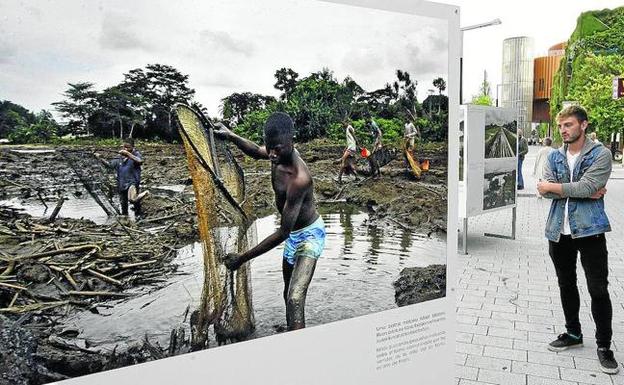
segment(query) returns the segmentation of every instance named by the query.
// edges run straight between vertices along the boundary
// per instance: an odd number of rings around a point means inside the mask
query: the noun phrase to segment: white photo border
[[[63,385],[97,385],[101,384],[130,385],[143,384],[158,385],[194,381],[204,384],[246,385],[251,384],[291,385],[372,384],[425,384],[454,385],[455,322],[455,291],[457,276],[459,145],[459,86],[461,38],[459,24],[460,16],[459,7],[417,0],[309,0],[350,5],[447,20],[448,30],[448,92],[449,98],[448,169],[447,254],[447,290],[446,297],[422,303],[304,329],[211,349],[190,353],[58,382]],[[446,333],[446,344],[418,356],[406,363],[382,370],[376,370],[376,326],[441,312],[445,312],[445,320],[434,327]]]

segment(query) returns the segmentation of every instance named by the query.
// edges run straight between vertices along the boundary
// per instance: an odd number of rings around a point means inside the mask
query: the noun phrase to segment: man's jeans
[[[577,284],[576,268],[577,256],[579,252],[581,261],[586,277],[588,290],[591,298],[591,307],[592,315],[596,325],[596,338],[597,346],[609,348],[612,336],[612,307],[607,287],[608,263],[607,265],[608,253],[604,234],[572,239],[570,235],[561,235],[559,242],[549,241],[549,253],[554,264],[558,280],[562,305],[566,322],[567,332],[576,335],[581,335],[581,326],[579,320],[580,299]]]
[[[521,190],[524,189],[524,183],[522,171],[522,168],[524,157],[520,156],[518,156],[518,162],[517,181],[517,189]]]
[[[123,190],[119,190],[120,203],[121,209],[121,214],[127,216],[128,212],[129,200],[133,197],[129,197],[129,192],[130,188]],[[135,215],[141,215],[141,204],[139,200],[135,202],[129,202],[133,204]],[[135,186],[135,192],[134,196],[136,197],[140,190],[138,186]]]

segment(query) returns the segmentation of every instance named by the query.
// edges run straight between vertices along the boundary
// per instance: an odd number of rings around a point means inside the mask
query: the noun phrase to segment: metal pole
[[[516,238],[516,227],[517,211],[517,207],[514,206],[512,209],[512,232],[511,239],[515,240]]]
[[[463,254],[466,255],[467,253],[467,240],[468,222],[468,218],[462,218],[463,231],[462,232],[462,246]]]

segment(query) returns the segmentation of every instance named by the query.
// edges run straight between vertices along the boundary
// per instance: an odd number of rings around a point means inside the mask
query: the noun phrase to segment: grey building
[[[503,41],[501,106],[516,109],[519,115],[518,128],[522,129],[526,136],[530,135],[531,129],[533,102],[534,55],[533,50],[534,45],[532,37],[520,36],[506,39]]]

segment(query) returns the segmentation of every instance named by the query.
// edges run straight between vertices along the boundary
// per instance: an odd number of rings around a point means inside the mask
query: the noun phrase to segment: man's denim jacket
[[[586,136],[585,143],[575,164],[571,180],[566,155],[567,145],[563,146],[558,150],[550,153],[544,167],[544,177],[547,181],[562,184],[563,196],[551,193],[545,195],[544,197],[553,199],[546,225],[545,236],[551,241],[558,242],[564,225],[564,211],[568,197],[568,214],[572,238],[579,238],[604,233],[612,230],[604,208],[604,198],[596,199],[591,198],[600,188],[605,187],[611,173],[611,153],[606,147],[599,143],[594,143]]]

